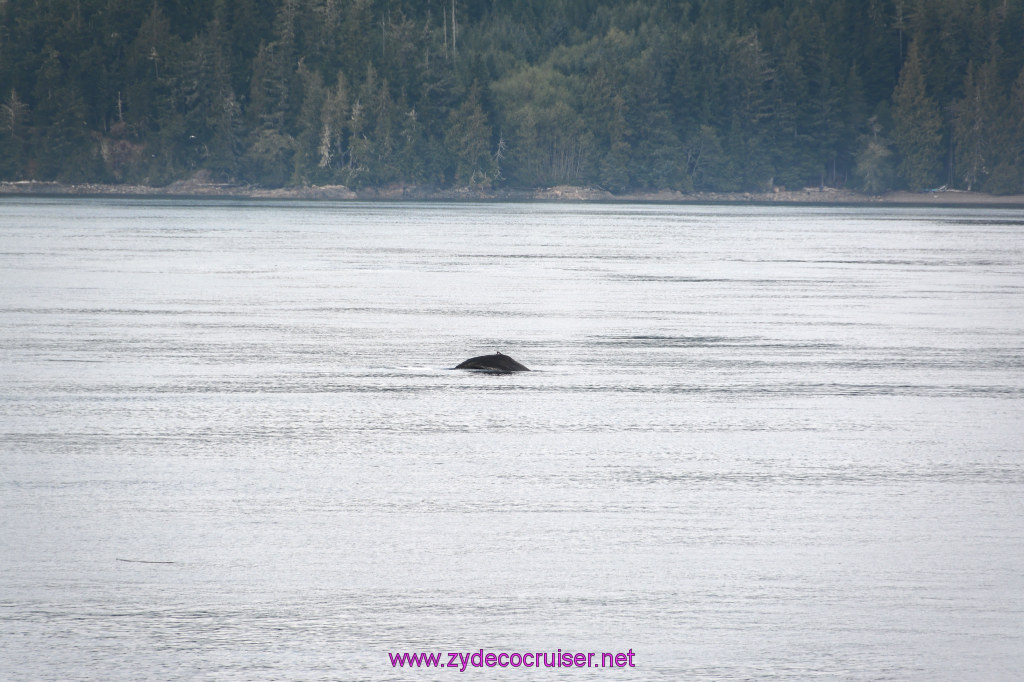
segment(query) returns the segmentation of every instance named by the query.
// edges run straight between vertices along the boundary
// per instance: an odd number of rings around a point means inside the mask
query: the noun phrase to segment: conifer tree
[[[985,190],[997,194],[1024,194],[1024,68],[1019,73],[1010,92],[1007,104],[1003,111],[998,124],[999,130],[1003,132],[997,160],[984,186]]]
[[[964,87],[964,96],[954,105],[954,140],[956,145],[958,173],[970,191],[982,182],[997,162],[1000,146],[1007,141],[1002,139],[1000,114],[1002,98],[995,87],[995,63],[990,62],[977,69],[973,63],[969,65]]]
[[[300,185],[313,183],[321,175],[318,171],[330,164],[319,165],[322,133],[321,120],[326,94],[322,78],[319,73],[310,69],[304,59],[299,61],[298,76],[302,92],[302,105],[297,123],[296,148],[294,159],[294,171],[292,183]]]
[[[941,151],[942,147],[941,120],[937,105],[928,95],[925,88],[925,79],[916,41],[911,44],[893,96],[893,140],[900,155],[899,172],[912,190],[921,190],[934,184],[941,163]]]
[[[465,101],[461,106],[450,114],[448,131],[445,136],[445,145],[455,161],[455,181],[457,185],[468,186],[489,187],[497,174],[497,167],[490,150],[491,130],[480,103],[480,93],[479,84],[474,80]]]
[[[24,150],[26,142],[25,138],[29,108],[19,97],[16,91],[12,88],[8,97],[0,107],[0,178],[7,179],[22,179],[24,171]]]

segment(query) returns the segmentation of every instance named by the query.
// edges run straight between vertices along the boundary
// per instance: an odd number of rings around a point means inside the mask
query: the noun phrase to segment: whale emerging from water
[[[455,367],[454,369],[463,369],[486,370],[493,372],[508,373],[522,371],[531,371],[526,367],[509,356],[502,354],[500,351],[495,354],[474,357],[466,360]]]

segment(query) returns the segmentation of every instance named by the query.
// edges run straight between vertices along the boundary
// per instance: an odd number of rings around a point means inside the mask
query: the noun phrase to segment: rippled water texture
[[[0,210],[0,676],[12,680],[810,679],[1015,680],[1024,667],[1024,216],[1011,210],[631,205],[316,204],[4,198]],[[509,669],[415,671],[391,669],[388,651],[556,651],[635,652],[636,669]],[[503,376],[448,370],[463,359],[499,349],[536,371]]]

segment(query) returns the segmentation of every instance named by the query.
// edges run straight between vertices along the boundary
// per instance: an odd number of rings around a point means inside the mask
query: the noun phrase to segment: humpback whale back
[[[508,356],[498,352],[492,355],[479,356],[468,359],[456,366],[454,369],[464,369],[485,370],[493,372],[507,373],[521,371],[530,371],[530,369]]]

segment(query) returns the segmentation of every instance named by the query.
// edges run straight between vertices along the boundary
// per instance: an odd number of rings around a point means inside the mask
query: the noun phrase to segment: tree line
[[[919,190],[944,186],[1001,193],[1024,192],[1024,0],[152,0],[0,0],[0,178],[163,185],[203,171],[219,181],[269,186],[341,184],[355,188],[401,184],[429,187],[527,188],[566,184],[626,190],[739,191],[830,185],[877,193],[900,188]]]

